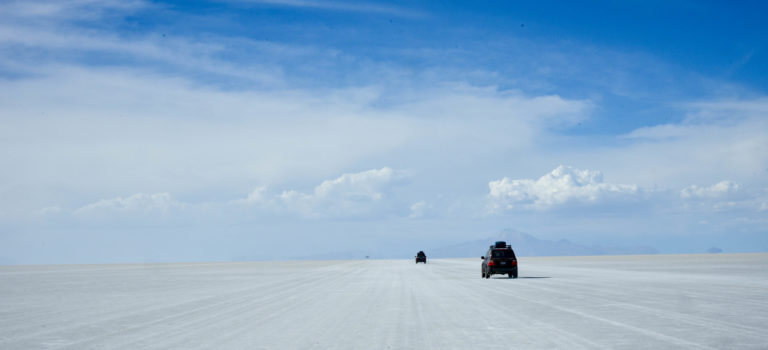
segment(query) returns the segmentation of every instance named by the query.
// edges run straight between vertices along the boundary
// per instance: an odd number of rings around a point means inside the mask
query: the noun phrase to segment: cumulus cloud
[[[235,201],[242,204],[253,204],[279,212],[297,213],[306,217],[351,217],[375,214],[376,209],[385,209],[389,206],[388,199],[388,191],[393,184],[408,176],[404,172],[385,167],[380,169],[373,169],[356,173],[346,173],[334,179],[322,181],[310,194],[295,190],[285,190],[278,194],[269,194],[265,187],[260,187],[250,193],[246,199]]]
[[[489,182],[490,191],[488,197],[491,202],[491,207],[494,211],[519,208],[532,209],[549,209],[569,202],[596,203],[606,199],[633,195],[638,192],[638,187],[635,185],[604,183],[602,174],[598,171],[582,170],[562,165],[538,179],[512,179],[505,177],[499,180]]]
[[[168,193],[156,193],[152,194],[139,193],[126,197],[120,197],[101,200],[84,206],[74,211],[75,215],[85,215],[93,213],[166,213],[171,209],[183,207],[184,204],[176,200]]]
[[[410,206],[410,212],[409,217],[413,219],[420,218],[424,216],[428,206],[426,202],[422,200],[414,203]]]
[[[325,181],[315,188],[314,192],[314,196],[318,198],[328,198],[332,197],[339,198],[346,198],[354,200],[379,200],[383,197],[382,188],[396,178],[400,176],[393,170],[387,167],[380,169],[374,169],[362,172],[350,174],[345,174],[335,179]]]
[[[258,203],[267,200],[267,188],[264,186],[259,186],[250,193],[248,195],[246,198],[233,201],[233,203]]]
[[[765,211],[768,207],[768,189],[762,188],[747,188],[737,183],[725,180],[709,186],[702,186],[692,185],[680,191],[680,197],[684,202],[685,209],[724,211],[731,210]]]
[[[735,194],[739,192],[740,186],[737,184],[730,181],[723,181],[707,187],[699,187],[695,185],[690,186],[682,190],[680,193],[681,198],[686,199],[720,198]]]

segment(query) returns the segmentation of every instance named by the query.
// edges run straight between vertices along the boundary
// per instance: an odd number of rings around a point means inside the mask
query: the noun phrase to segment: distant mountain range
[[[657,254],[656,249],[646,246],[633,246],[621,247],[577,244],[564,239],[556,241],[540,239],[528,234],[512,230],[504,230],[495,236],[451,245],[435,247],[416,247],[404,251],[372,250],[353,250],[329,252],[286,257],[291,260],[359,260],[368,258],[375,259],[395,259],[412,258],[418,250],[424,250],[429,258],[450,258],[479,257],[487,252],[488,247],[496,241],[503,241],[512,246],[518,256],[568,256],[591,255],[621,255],[644,254]],[[259,260],[243,257],[235,260]]]
[[[505,230],[495,237],[471,241],[432,249],[427,252],[429,257],[438,258],[478,257],[484,254],[490,245],[497,241],[503,241],[512,246],[518,256],[566,256],[589,255],[618,255],[641,254],[657,254],[656,248],[644,246],[618,247],[591,245],[582,245],[565,240],[554,241],[539,239],[528,234],[511,230]]]

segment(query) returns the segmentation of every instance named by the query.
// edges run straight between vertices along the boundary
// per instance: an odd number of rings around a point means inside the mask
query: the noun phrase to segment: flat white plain
[[[438,259],[417,265],[411,260],[318,261],[165,264],[0,266],[0,349],[307,349],[474,349],[482,347],[530,349],[653,349],[765,349],[768,345],[768,254],[735,254],[520,258],[520,279],[509,279],[499,275],[481,280],[480,259]]]

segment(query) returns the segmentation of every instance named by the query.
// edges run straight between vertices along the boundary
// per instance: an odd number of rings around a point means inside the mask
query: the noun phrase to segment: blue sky
[[[763,3],[631,1],[553,2],[362,2],[297,0],[165,2],[80,0],[72,1],[11,1],[0,4],[0,215],[0,262],[21,263],[229,260],[238,257],[273,259],[354,249],[384,256],[488,237],[507,227],[548,239],[566,239],[587,244],[650,245],[665,253],[702,252],[714,245],[729,251],[768,251],[768,52]]]

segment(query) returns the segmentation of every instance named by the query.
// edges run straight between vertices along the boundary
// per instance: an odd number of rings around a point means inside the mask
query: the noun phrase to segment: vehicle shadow
[[[516,279],[548,279],[552,277],[546,276],[521,276]],[[513,279],[515,278],[503,277],[492,277],[492,279]]]

